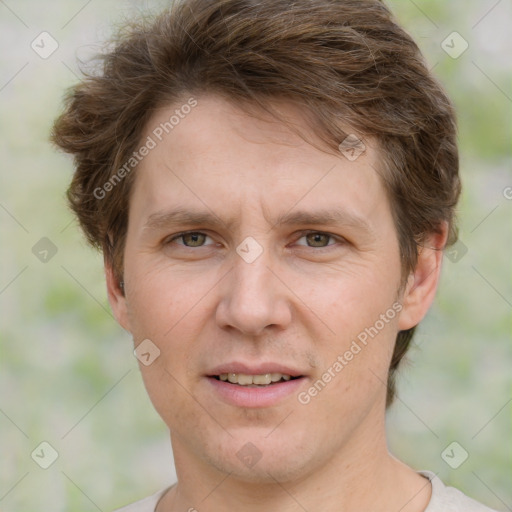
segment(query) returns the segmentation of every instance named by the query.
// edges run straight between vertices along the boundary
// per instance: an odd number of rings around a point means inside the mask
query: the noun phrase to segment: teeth
[[[271,383],[271,374],[267,373],[268,374],[260,375],[256,375],[252,377],[252,383],[258,385],[267,385]],[[239,376],[239,378],[239,384],[241,381]]]
[[[268,385],[272,383],[280,381],[281,379],[287,381],[291,379],[291,376],[279,373],[271,373],[256,375],[251,375],[239,373],[230,373],[228,374],[220,374],[219,377],[221,381],[229,381],[230,383],[237,384],[244,386],[255,385]]]
[[[248,385],[253,384],[253,379],[251,375],[238,374],[238,377],[236,374],[232,374],[232,378],[235,379],[237,376],[237,380],[238,384],[243,385]]]

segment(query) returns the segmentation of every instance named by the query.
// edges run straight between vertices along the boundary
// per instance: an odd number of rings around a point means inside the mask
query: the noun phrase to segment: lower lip
[[[294,393],[296,394],[299,387],[303,384],[305,377],[301,377],[291,380],[277,383],[263,387],[248,387],[230,383],[226,381],[221,381],[211,377],[206,377],[216,394],[224,401],[234,406],[250,408],[267,407],[276,405],[284,399]]]

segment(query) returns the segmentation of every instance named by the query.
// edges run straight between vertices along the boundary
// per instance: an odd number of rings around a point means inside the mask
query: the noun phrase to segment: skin
[[[178,480],[159,503],[157,512],[197,509],[201,512],[236,510],[325,511],[424,511],[431,497],[431,487],[427,480],[393,457],[387,450],[385,431],[385,406],[387,373],[397,331],[413,327],[424,317],[435,295],[447,231],[431,236],[405,286],[400,292],[401,274],[398,239],[386,194],[377,172],[379,156],[375,143],[366,140],[366,152],[355,161],[314,147],[280,123],[261,114],[257,119],[217,96],[198,96],[198,104],[139,164],[130,202],[129,221],[124,258],[124,295],[107,260],[106,273],[110,304],[120,325],[132,334],[136,346],[148,338],[160,349],[160,355],[150,366],[139,365],[153,405],[169,427]],[[306,376],[299,391],[306,391],[349,347],[358,334],[374,324],[398,300],[403,308],[307,405],[300,403],[295,392],[272,407],[244,408],[225,403],[212,389],[205,375],[215,366],[230,361],[274,361],[297,368]],[[277,216],[298,210],[313,212],[319,209],[341,209],[364,220],[366,227],[349,223],[274,225]],[[148,228],[148,219],[178,206],[214,213],[219,222],[199,225],[159,223]],[[254,262],[248,263],[235,252],[238,245],[250,235],[264,250]],[[256,447],[262,458],[250,468],[236,454],[248,441]],[[176,104],[155,112],[141,141],[174,112]],[[283,101],[275,106],[301,129],[306,125],[299,111]],[[202,233],[206,236],[170,239],[186,230]]]

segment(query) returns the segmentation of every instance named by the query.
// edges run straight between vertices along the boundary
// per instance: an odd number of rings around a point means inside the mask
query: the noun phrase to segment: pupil
[[[200,237],[203,236],[201,233],[190,233],[186,235],[184,235],[184,238],[188,237],[188,242],[186,242],[187,246],[189,241],[190,242],[193,244],[196,244],[200,245]]]
[[[315,234],[311,234],[308,236],[313,238],[313,240],[309,239],[314,243],[312,244],[319,244],[319,246],[325,245],[321,243],[322,237],[324,238],[324,242],[327,235],[319,233],[313,233]]]

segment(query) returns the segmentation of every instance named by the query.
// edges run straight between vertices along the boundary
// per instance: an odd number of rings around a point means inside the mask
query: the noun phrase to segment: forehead
[[[219,216],[228,208],[236,212],[225,222],[241,220],[242,211],[260,208],[268,219],[281,217],[300,203],[300,210],[321,206],[325,210],[341,204],[346,212],[362,217],[366,216],[386,198],[376,170],[378,153],[373,140],[365,140],[366,150],[358,158],[351,160],[340,152],[335,153],[322,148],[322,142],[307,124],[303,114],[297,107],[283,101],[275,104],[278,114],[292,124],[292,128],[262,111],[252,115],[230,102],[215,96],[194,97],[195,105],[189,108],[190,98],[158,110],[147,124],[142,140],[153,140],[154,146],[138,165],[131,209],[135,206],[145,221],[175,206],[182,210],[193,203],[196,211],[200,209]],[[296,132],[294,126],[306,139]]]

